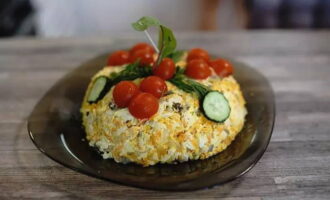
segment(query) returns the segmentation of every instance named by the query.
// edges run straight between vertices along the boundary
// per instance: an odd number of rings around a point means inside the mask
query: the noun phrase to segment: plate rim
[[[31,112],[27,118],[27,130],[30,138],[38,150],[52,160],[56,162],[65,167],[75,171],[93,178],[96,178],[125,186],[129,186],[138,188],[143,189],[161,191],[190,191],[199,190],[207,188],[212,188],[216,186],[222,185],[232,181],[242,176],[251,170],[259,161],[262,157],[266,151],[269,145],[274,130],[276,118],[276,100],[274,91],[272,86],[266,77],[262,73],[255,69],[251,67],[247,64],[228,57],[224,57],[235,63],[238,63],[244,66],[249,68],[249,70],[253,70],[257,72],[259,76],[263,77],[266,82],[269,89],[269,93],[272,100],[272,104],[269,104],[272,111],[270,114],[271,118],[271,122],[269,128],[269,136],[264,144],[264,146],[253,161],[249,165],[249,166],[235,175],[230,178],[214,183],[210,184],[207,186],[187,188],[172,188],[170,189],[166,188],[152,187],[148,187],[142,186],[138,184],[129,182],[123,182],[110,178],[102,176],[99,174],[90,172],[81,168],[76,167],[61,161],[48,153],[39,145],[34,138],[33,133],[31,130],[31,123],[30,118],[33,114],[37,105],[41,103],[50,91],[57,86],[60,82],[64,80],[79,68],[82,66],[99,58],[104,57],[105,54],[101,54],[85,61],[73,69],[68,72],[54,83],[44,94],[37,102],[34,106]],[[202,175],[192,180],[188,180],[185,182],[190,182],[199,179]],[[237,165],[237,163],[231,163],[234,161],[231,161],[225,165],[232,164]],[[241,156],[242,156],[247,152],[245,151]]]

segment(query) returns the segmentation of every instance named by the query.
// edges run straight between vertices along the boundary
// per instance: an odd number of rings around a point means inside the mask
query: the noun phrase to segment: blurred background
[[[56,37],[77,36],[100,35],[116,34],[126,32],[133,32],[129,24],[144,15],[154,16],[160,19],[165,24],[177,31],[195,31],[199,30],[210,31],[214,31],[248,29],[330,29],[330,0],[165,0],[123,0],[119,1],[99,0],[0,0],[0,37],[14,37],[21,36],[44,37]]]

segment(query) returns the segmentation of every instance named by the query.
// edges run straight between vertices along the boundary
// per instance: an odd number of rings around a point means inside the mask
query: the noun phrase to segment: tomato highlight
[[[139,93],[139,89],[137,85],[130,81],[120,81],[114,88],[113,93],[113,97],[116,105],[121,108],[127,107],[132,98],[138,94]]]
[[[140,90],[143,92],[149,93],[156,97],[157,98],[159,98],[164,95],[167,91],[167,86],[164,80],[156,76],[150,76],[144,79],[143,79],[140,85]]]
[[[136,118],[139,119],[148,119],[158,112],[159,105],[157,97],[156,99],[152,94],[141,92],[143,93],[140,93],[133,98],[129,104],[128,108],[130,113]]]
[[[128,51],[121,50],[113,52],[111,55],[109,55],[107,63],[108,66],[115,66],[127,64],[130,62],[129,58],[130,56]]]
[[[211,74],[211,70],[209,65],[208,64],[208,63],[201,59],[196,59],[189,61],[186,68],[185,73],[188,77],[195,79],[204,79],[208,78]]]
[[[164,58],[160,63],[159,65],[154,67],[153,72],[153,74],[165,80],[172,78],[175,72],[175,64],[173,60],[169,58]]]
[[[216,59],[209,62],[210,65],[214,70],[218,76],[222,77],[226,77],[232,74],[233,74],[233,66],[227,60],[221,59]]]
[[[190,61],[196,59],[201,59],[207,62],[209,61],[210,57],[207,51],[203,49],[199,48],[193,48],[195,49],[191,49],[188,53],[187,61],[189,62]]]
[[[139,60],[141,65],[144,66],[151,66],[154,61],[153,53],[146,49],[141,49],[136,51],[132,54],[131,55],[130,60],[132,63],[137,61],[138,60]]]

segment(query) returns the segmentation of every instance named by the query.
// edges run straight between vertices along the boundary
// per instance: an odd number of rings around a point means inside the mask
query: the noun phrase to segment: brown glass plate
[[[235,67],[235,77],[240,84],[246,100],[248,113],[244,127],[235,140],[226,150],[206,160],[190,161],[178,164],[160,164],[150,167],[144,167],[134,164],[119,164],[110,159],[104,160],[95,149],[91,148],[85,139],[85,133],[81,123],[81,115],[79,111],[84,94],[91,77],[105,65],[106,55],[102,55],[83,64],[57,82],[37,104],[28,119],[28,132],[33,142],[40,151],[57,162],[67,167],[82,173],[95,177],[127,185],[150,189],[167,190],[193,190],[212,186],[230,181],[242,175],[254,166],[261,157],[266,149],[271,137],[275,117],[274,98],[271,86],[264,76],[254,69],[238,62],[232,61]]]

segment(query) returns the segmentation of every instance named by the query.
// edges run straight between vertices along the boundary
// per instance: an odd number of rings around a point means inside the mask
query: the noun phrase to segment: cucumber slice
[[[108,78],[104,76],[101,76],[97,78],[96,79],[94,82],[90,91],[87,99],[89,103],[94,103],[98,101],[100,99],[105,95],[106,85],[107,87]]]
[[[211,120],[217,122],[223,122],[229,117],[231,109],[229,105],[228,101],[223,94],[217,91],[211,91],[206,94],[203,100],[202,105],[203,110],[206,117]]]

